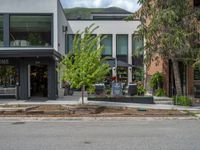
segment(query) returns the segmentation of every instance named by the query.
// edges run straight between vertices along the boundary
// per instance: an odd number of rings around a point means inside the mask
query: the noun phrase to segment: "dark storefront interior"
[[[30,80],[31,88],[31,98],[38,98],[47,97],[48,95],[48,70],[47,65],[33,65],[35,66],[31,66],[31,70],[30,74],[31,78]]]

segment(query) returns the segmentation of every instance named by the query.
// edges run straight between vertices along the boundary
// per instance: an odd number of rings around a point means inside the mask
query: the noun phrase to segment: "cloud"
[[[98,8],[100,7],[104,8],[109,7],[119,7],[129,11],[133,12],[139,9],[140,7],[137,3],[138,0],[61,0],[61,4],[62,3],[64,8],[82,7],[94,8]]]

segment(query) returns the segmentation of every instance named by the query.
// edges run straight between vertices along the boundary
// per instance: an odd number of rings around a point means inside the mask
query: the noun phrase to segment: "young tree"
[[[187,62],[194,62],[196,58],[195,58],[199,52],[194,45],[195,45],[194,39],[197,39],[197,31],[199,26],[197,18],[195,9],[192,9],[192,6],[190,6],[188,0],[140,0],[137,2],[143,6],[138,12],[134,14],[134,17],[140,18],[142,23],[139,27],[137,34],[145,36],[146,42],[145,46],[146,54],[146,58],[148,65],[152,60],[157,53],[160,57],[166,60],[171,59],[173,66],[174,76],[177,95],[183,95],[182,91],[178,61]]]
[[[102,59],[102,53],[104,49],[104,47],[102,46],[98,46],[99,40],[103,38],[101,35],[94,36],[92,33],[99,27],[94,27],[94,24],[89,27],[86,28],[84,32],[80,33],[78,31],[73,42],[73,48],[70,53],[65,56],[60,63],[60,68],[62,76],[63,81],[68,81],[70,82],[72,87],[75,88],[82,88],[82,104],[84,104],[84,95],[85,87],[87,87],[89,91],[93,91],[94,89],[94,84],[103,80],[109,71],[109,66],[106,62],[105,64],[103,57]]]

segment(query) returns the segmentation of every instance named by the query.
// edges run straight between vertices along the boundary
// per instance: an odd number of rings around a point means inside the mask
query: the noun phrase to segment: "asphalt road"
[[[1,119],[0,128],[0,150],[200,150],[200,120],[142,120],[120,121],[85,121],[45,122],[27,122],[23,123],[15,122],[4,122],[3,123]]]

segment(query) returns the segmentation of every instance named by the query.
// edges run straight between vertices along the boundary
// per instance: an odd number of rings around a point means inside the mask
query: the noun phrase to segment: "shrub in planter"
[[[111,95],[111,88],[107,88],[106,91],[106,95]]]
[[[137,95],[145,95],[143,94],[147,91],[146,90],[141,82],[138,82],[137,85]]]
[[[154,91],[157,89],[162,88],[162,86],[164,79],[163,74],[159,72],[157,72],[154,74],[153,75],[151,78],[150,83],[151,89],[152,87]]]
[[[161,97],[159,96],[165,96],[165,90],[161,88],[158,88],[155,92],[155,96]]]
[[[175,105],[186,106],[191,106],[192,104],[192,100],[189,98],[185,96],[177,96],[173,97],[173,100]]]

